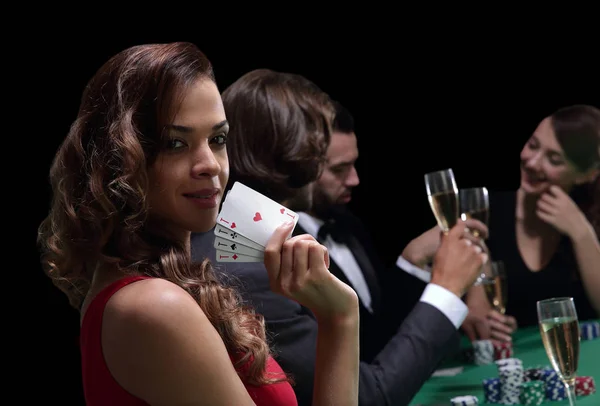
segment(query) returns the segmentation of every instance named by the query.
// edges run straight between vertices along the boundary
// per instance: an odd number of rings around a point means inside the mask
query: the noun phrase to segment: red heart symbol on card
[[[259,212],[256,212],[256,213],[253,219],[256,222],[262,220],[262,218]]]
[[[283,208],[281,208],[280,211],[281,214],[284,214],[285,209]]]
[[[232,229],[236,228],[236,223],[234,222],[232,222],[231,227]]]

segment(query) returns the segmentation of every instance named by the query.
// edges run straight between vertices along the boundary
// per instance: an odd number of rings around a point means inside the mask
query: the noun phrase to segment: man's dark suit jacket
[[[367,234],[358,220],[354,221],[350,216],[348,225],[354,229],[354,235],[361,240],[379,275],[380,291],[371,289],[372,298],[379,303],[378,313],[374,316],[361,307],[361,356],[359,386],[359,402],[360,406],[375,405],[407,405],[443,358],[458,347],[459,336],[454,326],[444,314],[430,304],[417,301],[426,284],[397,268],[387,269],[381,265]],[[276,359],[282,367],[295,381],[294,387],[300,406],[311,405],[318,326],[315,317],[310,310],[270,290],[267,273],[263,263],[215,263],[214,234],[210,232],[192,235],[192,258],[198,261],[208,256],[227,283],[233,284],[239,288],[243,296],[265,319],[268,337]],[[332,259],[329,270],[346,283],[350,283]],[[298,225],[294,234],[303,231]],[[399,319],[404,319],[398,327]]]

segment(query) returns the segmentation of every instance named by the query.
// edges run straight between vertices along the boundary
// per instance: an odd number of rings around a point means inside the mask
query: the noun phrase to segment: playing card
[[[265,246],[275,229],[283,223],[289,221],[293,221],[295,226],[298,220],[298,215],[294,212],[265,196],[236,181],[229,192],[217,219],[217,224],[236,232],[258,244],[264,249]]]
[[[263,262],[263,259],[261,258],[245,255],[224,251],[216,250],[216,260],[219,262],[243,262],[247,263],[250,262]]]
[[[264,257],[264,251],[245,246],[237,242],[235,242],[218,237],[215,237],[214,247],[218,250],[223,251],[245,255],[249,256],[256,257],[262,260]]]
[[[258,244],[241,235],[236,232],[217,224],[214,233],[216,237],[231,241],[260,251],[264,250],[264,248]]]

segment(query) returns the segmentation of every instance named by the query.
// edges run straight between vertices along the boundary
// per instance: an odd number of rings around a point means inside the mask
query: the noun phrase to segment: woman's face
[[[539,195],[548,190],[551,185],[558,185],[568,192],[575,184],[584,182],[584,174],[580,173],[574,165],[566,159],[564,152],[557,140],[551,123],[551,119],[548,117],[541,122],[523,148],[520,155],[521,163],[521,189],[527,193]]]
[[[214,82],[201,78],[187,93],[173,121],[167,128],[168,141],[149,170],[150,182],[149,200],[151,215],[161,226],[182,238],[189,237],[190,232],[205,232],[214,227],[219,206],[229,175],[229,168],[226,143],[229,128],[226,118],[220,94]]]

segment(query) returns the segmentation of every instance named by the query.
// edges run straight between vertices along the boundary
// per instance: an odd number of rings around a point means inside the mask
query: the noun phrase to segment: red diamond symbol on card
[[[235,254],[231,257],[235,260],[238,258],[237,254]]]

